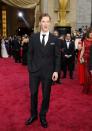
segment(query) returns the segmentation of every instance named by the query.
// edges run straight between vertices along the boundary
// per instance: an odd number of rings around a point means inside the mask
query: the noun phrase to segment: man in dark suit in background
[[[40,113],[39,113],[41,125],[42,127],[47,128],[48,126],[48,124],[46,120],[46,114],[48,110],[49,106],[50,96],[52,81],[56,81],[58,78],[58,73],[60,69],[60,47],[59,39],[53,35],[49,32],[50,22],[51,24],[51,19],[49,15],[48,14],[45,14],[41,15],[39,24],[40,26],[41,31],[32,35],[29,41],[28,59],[29,78],[30,83],[31,99],[31,117],[26,121],[26,125],[30,125],[31,124],[36,120],[37,120],[38,116],[37,106],[38,102],[37,98],[38,96],[38,88],[41,81],[42,86],[42,90],[43,98]]]
[[[21,62],[20,51],[21,43],[20,45],[19,40],[16,35],[15,37],[14,35],[14,39],[12,41],[12,46],[13,56],[15,60],[16,63],[20,63]]]
[[[66,78],[67,69],[68,67],[70,78],[71,79],[73,79],[73,74],[75,62],[75,46],[74,41],[71,40],[71,34],[66,34],[64,43],[63,44],[63,71],[64,75],[63,73],[63,78]]]

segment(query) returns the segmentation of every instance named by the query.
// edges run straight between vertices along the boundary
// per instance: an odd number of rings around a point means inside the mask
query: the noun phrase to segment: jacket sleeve
[[[73,41],[72,42],[72,48],[70,54],[72,57],[73,58],[75,58],[75,45]]]
[[[61,53],[60,48],[61,44],[59,39],[57,37],[55,47],[55,72],[59,72],[60,70],[61,57]]]

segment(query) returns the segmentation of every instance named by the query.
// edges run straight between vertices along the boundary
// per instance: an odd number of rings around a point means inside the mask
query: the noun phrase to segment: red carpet
[[[68,77],[66,80],[62,80],[63,85],[55,85],[52,87],[51,100],[49,112],[48,111],[47,118],[49,126],[47,129],[43,129],[40,125],[40,124],[39,120],[35,122],[31,126],[27,127],[24,125],[25,121],[29,116],[30,101],[30,97],[28,83],[28,76],[27,67],[23,66],[22,65],[17,63],[17,64],[11,59],[0,59],[0,131],[41,131],[45,130],[50,131],[92,131],[92,94],[86,95],[81,92],[82,91],[82,87],[80,86],[76,76],[75,75],[74,80],[70,80]],[[42,95],[41,94],[41,88],[39,91],[39,105],[38,109],[40,109],[41,99]]]

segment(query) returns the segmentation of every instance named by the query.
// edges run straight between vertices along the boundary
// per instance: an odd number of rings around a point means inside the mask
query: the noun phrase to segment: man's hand
[[[66,58],[68,58],[68,55],[65,55]]]
[[[72,57],[72,55],[68,55],[68,58]]]
[[[69,58],[73,55],[65,55],[66,58]]]
[[[55,81],[58,79],[58,72],[54,72],[52,76],[52,80]]]

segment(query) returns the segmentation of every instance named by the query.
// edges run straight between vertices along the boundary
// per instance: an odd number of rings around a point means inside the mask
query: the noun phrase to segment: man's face
[[[67,34],[66,37],[67,40],[71,40],[71,35],[69,34]]]
[[[43,17],[40,22],[39,24],[41,28],[41,31],[46,32],[48,32],[49,31],[50,23],[51,22],[49,17],[45,16],[47,17]]]

